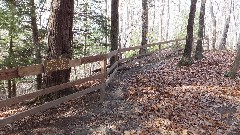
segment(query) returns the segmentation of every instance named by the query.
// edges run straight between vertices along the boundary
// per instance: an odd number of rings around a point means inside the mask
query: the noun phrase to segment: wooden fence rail
[[[100,90],[100,102],[104,101],[105,88],[110,82],[114,77],[118,70],[133,63],[130,61],[126,64],[119,67],[119,64],[125,62],[134,58],[138,61],[142,59],[137,57],[142,56],[148,54],[141,54],[133,56],[129,58],[119,59],[107,69],[107,62],[111,57],[115,56],[115,58],[122,55],[123,52],[134,50],[151,47],[158,45],[158,46],[169,43],[176,43],[177,46],[180,41],[184,41],[186,39],[177,39],[173,40],[145,45],[119,49],[105,54],[98,55],[80,58],[71,60],[69,59],[59,59],[55,60],[43,61],[43,64],[40,64],[22,67],[18,67],[10,69],[0,70],[0,80],[8,80],[16,78],[19,78],[27,76],[42,74],[54,71],[67,69],[71,67],[79,66],[83,64],[91,63],[100,61],[101,71],[99,74],[74,81],[65,83],[47,88],[39,90],[35,92],[15,97],[4,100],[0,100],[0,108],[23,102],[27,100],[35,98],[54,92],[56,92],[63,89],[70,88],[75,85],[78,85],[83,83],[100,79],[101,81],[99,85],[92,87],[86,89],[70,95],[66,96],[33,108],[29,110],[21,112],[5,118],[0,119],[0,127],[4,126],[15,121],[23,118],[43,111],[50,108],[55,107],[60,104],[67,101],[74,99],[94,91]],[[159,47],[161,50],[166,49]],[[61,64],[61,66],[58,65]],[[149,52],[152,53],[154,52]]]

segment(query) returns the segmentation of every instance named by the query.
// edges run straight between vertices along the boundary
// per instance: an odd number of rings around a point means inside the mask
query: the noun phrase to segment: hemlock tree
[[[238,36],[237,49],[237,55],[236,56],[233,64],[232,67],[229,72],[228,72],[224,75],[227,77],[235,78],[235,77],[240,65],[240,32]]]
[[[49,18],[48,27],[48,48],[46,60],[56,59],[61,58],[66,58],[71,59],[72,57],[72,44],[73,34],[72,30],[73,24],[74,2],[74,0],[52,0],[51,10],[51,14]],[[68,82],[70,79],[70,74],[71,70],[70,68],[65,70],[56,71],[46,74],[46,76],[44,80],[46,86],[44,87],[50,87],[55,85],[59,85],[59,84]],[[50,98],[56,98],[60,96],[60,92],[57,93],[52,95],[55,96]]]
[[[191,57],[192,48],[193,40],[193,29],[195,14],[196,10],[196,6],[197,0],[191,0],[191,3],[189,16],[187,28],[187,32],[186,41],[185,47],[183,55],[181,59],[178,63],[178,66],[187,66],[192,64],[193,62],[192,58]]]
[[[147,37],[148,31],[148,0],[142,0],[142,38],[141,45],[143,46],[147,44],[148,40],[147,38],[149,37]],[[140,53],[146,53],[146,49],[140,49]]]
[[[199,22],[198,37],[196,49],[195,58],[196,60],[200,60],[204,57],[202,53],[203,53],[203,47],[202,45],[203,39],[204,23],[205,10],[205,6],[206,0],[201,0],[201,6],[200,13]]]
[[[117,50],[118,49],[118,45],[119,29],[119,15],[118,10],[119,4],[119,0],[112,0],[111,7],[111,29],[110,33],[111,41],[111,51]],[[110,60],[110,65],[114,64],[116,59],[118,58],[112,57]]]

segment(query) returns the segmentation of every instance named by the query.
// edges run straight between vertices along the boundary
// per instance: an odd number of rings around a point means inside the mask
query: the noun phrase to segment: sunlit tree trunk
[[[160,38],[160,41],[163,41],[164,40],[163,33],[163,28],[164,30],[163,25],[164,14],[165,6],[165,0],[161,0],[160,3],[161,1],[160,12],[161,10],[160,15],[160,19],[159,30],[160,36],[159,34]]]
[[[230,21],[230,14],[229,14],[225,21],[224,29],[222,35],[222,37],[219,47],[220,50],[226,49],[226,41],[229,27]]]
[[[186,41],[185,47],[183,55],[181,59],[178,63],[178,66],[187,66],[192,64],[193,62],[192,58],[191,57],[192,48],[193,40],[193,29],[195,14],[196,10],[196,6],[197,0],[191,0],[191,3],[189,16],[187,28],[187,32]]]
[[[111,7],[111,29],[110,33],[111,41],[111,51],[117,50],[118,49],[118,45],[120,44],[118,44],[119,30],[119,14],[118,10],[119,4],[119,0],[112,0]],[[112,57],[110,60],[110,65],[114,64],[117,58],[116,57]]]
[[[232,67],[229,72],[224,75],[227,77],[235,78],[235,77],[240,65],[240,32],[238,36],[237,47],[237,55],[236,56],[233,64]]]
[[[212,20],[212,47],[214,51],[216,49],[215,44],[216,46],[216,32],[217,34],[216,29],[216,18],[213,11],[213,6],[211,0],[210,3],[210,12]]]
[[[168,18],[167,16],[167,21],[166,34],[166,39],[164,40],[168,40],[169,36],[169,30],[170,16],[170,0],[168,0],[167,4],[168,3],[167,7],[168,13],[167,14]]]
[[[196,48],[195,59],[197,60],[201,60],[203,57],[203,53],[202,55],[203,51],[203,45],[202,47],[203,42],[204,28],[204,24],[205,20],[204,22],[205,12],[205,6],[206,0],[202,0],[201,3],[200,15],[199,19],[199,23],[198,36],[197,44]]]
[[[74,0],[54,0],[52,1],[51,10],[51,14],[49,18],[48,27],[48,48],[46,61],[47,60],[62,58],[66,58],[71,59],[72,57],[72,44],[73,34],[72,30],[73,24]],[[45,79],[44,80],[47,88],[55,85],[59,85],[59,84],[68,82],[70,79],[70,75],[71,69],[67,69],[65,70],[57,71],[47,74]],[[56,98],[60,96],[58,91],[58,93],[54,94],[52,98]]]

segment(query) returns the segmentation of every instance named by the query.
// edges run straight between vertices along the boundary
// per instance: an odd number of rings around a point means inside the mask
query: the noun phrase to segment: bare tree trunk
[[[51,10],[51,14],[49,18],[48,27],[48,47],[49,47],[46,60],[56,59],[61,58],[66,58],[71,59],[72,57],[72,44],[73,34],[72,30],[73,24],[74,1],[75,0],[54,0],[52,1]],[[46,74],[46,76],[44,80],[47,88],[55,85],[57,85],[68,82],[70,79],[71,68],[64,70],[56,71]],[[49,97],[48,95],[48,98],[53,99],[57,98],[60,96],[60,92],[56,92],[58,93],[53,94]]]
[[[163,33],[163,19],[165,7],[165,0],[162,0],[162,5],[163,5],[161,10],[160,8],[161,12],[160,16],[161,14],[160,19],[160,37],[161,39],[159,40],[163,41],[164,40]]]
[[[155,26],[156,12],[156,0],[154,0],[154,6],[153,19],[153,25],[151,31],[153,34],[155,30]],[[153,41],[156,39],[151,38],[151,41],[149,39],[149,42],[155,42]]]
[[[196,60],[200,60],[204,57],[202,53],[203,53],[203,45],[202,47],[203,42],[204,26],[205,20],[204,22],[205,12],[205,6],[206,0],[202,0],[201,3],[200,15],[199,19],[199,23],[198,36],[197,44],[196,49],[195,58]]]
[[[181,12],[181,0],[179,0],[178,11]]]
[[[119,0],[112,0],[111,7],[111,29],[110,33],[111,41],[111,51],[117,50],[118,49],[118,45],[119,29],[119,14],[118,10],[119,4]],[[110,60],[110,65],[114,64],[117,58],[116,57],[112,57]]]
[[[8,60],[9,58],[8,63],[8,68],[12,68],[16,65],[14,65],[16,60],[14,54],[15,56],[13,48],[14,46],[13,42],[14,34],[15,25],[18,25],[14,23],[16,22],[15,20],[15,16],[17,11],[16,10],[16,5],[15,1],[8,1],[9,7],[12,13],[10,17],[10,22],[11,20],[9,34],[10,39],[9,43],[9,47],[8,54],[9,52]],[[10,79],[12,80],[8,80],[8,98],[15,97],[16,95],[16,84],[15,79]]]
[[[10,44],[9,49],[9,59],[8,68],[13,68],[13,63],[15,60],[13,48],[13,37],[11,31],[10,34],[10,39],[9,46]],[[8,98],[11,98],[16,96],[16,84],[15,79],[10,79],[12,80],[8,80]]]
[[[168,13],[167,21],[166,34],[166,39],[164,40],[168,40],[169,34],[169,28],[170,14],[170,0],[168,0],[168,4],[167,9],[168,7],[168,11],[167,15]]]
[[[237,55],[236,56],[233,64],[232,67],[229,72],[224,75],[227,77],[235,78],[235,77],[240,65],[240,33],[239,33],[237,45]]]
[[[148,36],[147,38],[148,30],[148,0],[142,0],[142,38],[141,45],[143,46],[147,44],[148,42]],[[145,49],[140,49],[140,53],[146,53],[146,49],[144,48]]]
[[[12,96],[12,84],[11,80],[8,80],[8,98],[11,98]]]
[[[36,63],[40,64],[41,62],[41,48],[39,43],[37,23],[36,14],[36,9],[35,5],[34,0],[30,0],[31,10],[31,23],[32,29],[33,43],[35,47],[36,55]],[[37,75],[37,80],[36,78],[37,85],[37,89],[41,89],[42,87],[42,74],[38,74],[40,75]]]
[[[212,35],[213,33],[212,38],[212,47],[214,51],[216,48],[215,46],[216,42],[216,32],[217,34],[216,29],[216,18],[213,11],[213,6],[211,0],[210,3],[210,12],[212,20]]]
[[[224,29],[222,35],[222,37],[219,47],[220,50],[227,49],[226,46],[226,40],[228,37],[228,33],[230,21],[231,14],[232,12],[232,8],[230,7],[233,5],[233,0],[231,0],[231,6],[229,7],[227,7],[231,10],[228,12],[227,10],[227,13],[224,13],[228,15],[225,21]],[[227,5],[229,2],[226,2]]]
[[[226,43],[227,35],[229,27],[230,19],[230,14],[229,14],[225,21],[224,30],[222,34],[222,37],[219,47],[220,50],[226,49]]]
[[[84,29],[85,27],[84,34],[84,52],[83,53],[86,58],[87,54],[87,44],[88,30],[88,0],[85,0],[84,3],[84,12],[83,10],[84,14],[84,20],[83,18],[84,24]],[[84,77],[88,76],[87,75],[86,70],[86,64],[83,65]]]
[[[108,0],[105,0],[105,7],[106,5],[105,14],[108,19],[108,1]],[[108,34],[105,34],[105,44],[108,45]],[[108,25],[108,20],[107,18],[105,22],[105,26],[107,29]],[[106,31],[106,33],[107,33],[107,32]]]
[[[197,0],[191,0],[191,4],[189,16],[187,28],[187,32],[186,41],[184,52],[182,58],[178,63],[178,66],[187,66],[192,64],[193,62],[192,58],[191,57],[192,48],[193,40],[193,29],[195,14],[196,10],[196,6]]]

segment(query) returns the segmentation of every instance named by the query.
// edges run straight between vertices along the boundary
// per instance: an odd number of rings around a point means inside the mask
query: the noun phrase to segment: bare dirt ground
[[[180,57],[175,57],[148,64],[141,63],[145,66],[137,66],[124,70],[119,71],[115,78],[108,87],[105,101],[101,104],[98,103],[99,93],[91,94],[62,104],[54,108],[8,125],[0,129],[0,134],[47,134],[51,135],[55,134],[60,135],[70,134],[74,135],[97,134],[105,135],[120,134],[130,135],[135,134],[146,135],[144,134],[161,135],[209,135],[240,135],[240,79],[238,75],[236,79],[225,78],[224,74],[230,67],[234,57],[234,54],[230,52],[205,52],[206,58],[199,62],[195,62],[192,66],[179,68],[176,65]],[[152,61],[160,55],[150,56],[148,61]]]

